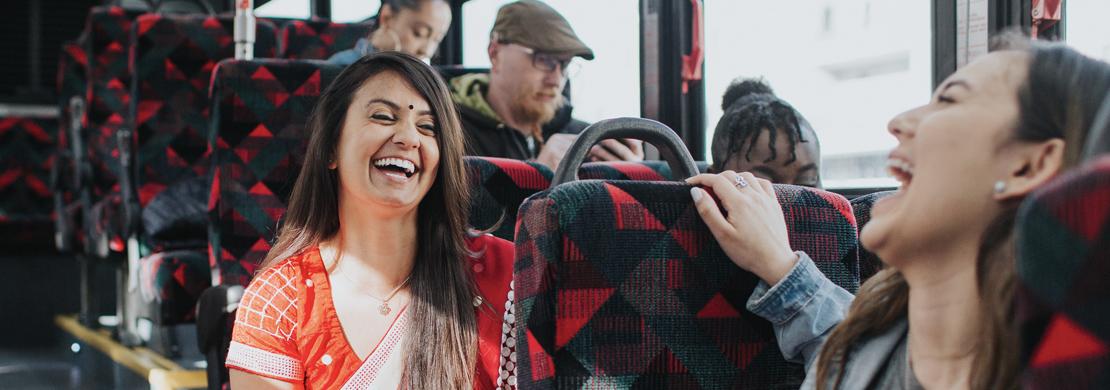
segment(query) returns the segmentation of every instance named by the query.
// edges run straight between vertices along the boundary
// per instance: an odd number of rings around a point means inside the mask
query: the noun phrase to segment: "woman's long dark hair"
[[[1053,139],[1065,140],[1063,169],[1077,162],[1101,102],[1110,94],[1110,64],[1091,59],[1061,44],[1034,43],[1010,33],[995,43],[995,49],[1028,51],[1030,55],[1027,77],[1018,91],[1019,114],[1012,136],[1018,141],[1041,142]],[[972,366],[970,385],[971,389],[1010,389],[1016,387],[1018,371],[1018,342],[1013,323],[1013,297],[1014,271],[1013,225],[1019,200],[1008,202],[983,233],[976,262],[977,288],[980,295],[980,338]],[[909,287],[899,270],[888,268],[879,272],[862,285],[844,321],[835,328],[823,346],[817,361],[817,389],[839,388],[852,347],[862,340],[882,333],[907,315]]]
[[[304,165],[293,188],[278,239],[259,269],[264,269],[278,261],[302,252],[336,236],[339,230],[338,173],[327,166],[337,158],[338,143],[347,111],[357,90],[370,79],[385,72],[398,73],[428,102],[439,129],[436,135],[440,151],[437,174],[430,189],[418,206],[417,251],[410,282],[412,301],[410,308],[411,322],[405,348],[405,388],[428,389],[471,388],[476,363],[477,327],[472,301],[476,291],[465,265],[469,253],[465,243],[469,196],[463,161],[464,145],[461,124],[445,83],[435,71],[415,57],[397,52],[383,52],[366,56],[346,68],[324,92],[312,113],[308,123],[309,141]]]

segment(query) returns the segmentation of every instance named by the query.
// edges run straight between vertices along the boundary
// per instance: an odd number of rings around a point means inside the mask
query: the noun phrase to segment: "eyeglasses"
[[[537,52],[531,48],[517,44],[507,43],[502,44],[506,46],[515,48],[531,56],[533,65],[536,69],[548,72],[559,70],[564,77],[571,78],[581,69],[579,62],[573,61],[574,57],[564,59],[552,54],[548,53]]]

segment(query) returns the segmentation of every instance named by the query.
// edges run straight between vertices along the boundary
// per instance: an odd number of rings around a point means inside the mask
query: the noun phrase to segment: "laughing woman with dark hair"
[[[1110,66],[1056,43],[994,52],[958,70],[939,86],[930,102],[892,118],[887,129],[900,143],[890,155],[890,172],[903,183],[899,191],[874,205],[872,218],[861,234],[861,243],[884,261],[887,267],[866,281],[855,297],[826,279],[805,253],[791,250],[783,215],[770,182],[743,171],[693,177],[689,182],[714,189],[727,218],[703,189],[693,188],[691,194],[703,219],[732,261],[762,279],[747,303],[748,310],[773,322],[779,346],[788,359],[806,363],[808,373],[803,389],[920,389],[1007,389],[1016,388],[1018,343],[1012,324],[1014,269],[1012,234],[1015,211],[1023,198],[1075,163],[1101,102],[1110,94]]]
[[[390,52],[366,56],[345,69],[324,92],[308,124],[310,138],[304,163],[294,186],[279,237],[246,291],[238,309],[227,363],[234,388],[496,389],[510,379],[512,357],[501,354],[506,319],[512,316],[504,304],[511,296],[513,244],[487,235],[475,237],[467,233],[468,190],[462,158],[464,147],[461,126],[446,85],[431,68],[410,55]]]

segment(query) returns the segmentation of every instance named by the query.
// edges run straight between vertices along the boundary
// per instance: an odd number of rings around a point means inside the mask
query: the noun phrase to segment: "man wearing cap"
[[[554,169],[578,135],[589,124],[571,117],[572,107],[564,101],[563,90],[566,83],[568,65],[575,56],[592,61],[594,52],[579,39],[567,21],[550,6],[536,0],[521,0],[504,6],[498,11],[487,50],[492,64],[490,73],[468,74],[451,79],[452,96],[458,107],[467,139],[469,155],[511,158],[525,160],[533,159]],[[629,140],[606,140],[591,150],[591,160],[643,160],[642,142]]]

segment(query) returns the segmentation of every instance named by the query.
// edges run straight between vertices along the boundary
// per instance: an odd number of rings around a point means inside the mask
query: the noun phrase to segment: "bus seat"
[[[611,387],[634,388],[773,388],[799,385],[804,377],[803,367],[785,361],[777,346],[771,324],[747,312],[744,304],[757,283],[757,277],[736,267],[721,250],[699,216],[690,196],[690,185],[678,182],[620,181],[585,180],[559,184],[526,200],[521,208],[516,239],[516,259],[514,281],[515,340],[505,343],[516,354],[518,386],[530,388]],[[827,191],[778,184],[775,189],[784,212],[793,249],[807,251],[822,272],[839,285],[854,292],[859,284],[855,219],[847,199]],[[579,142],[588,142],[595,126],[606,126],[622,119],[596,123],[584,132]],[[561,165],[553,180],[561,182],[565,170],[578,171]],[[696,171],[692,161],[686,169]]]
[[[0,233],[0,240],[5,248],[20,247],[26,248],[30,245],[48,247],[53,233],[51,218],[53,207],[53,197],[49,187],[51,167],[54,163],[54,155],[58,127],[56,117],[8,116],[0,118]]]
[[[119,174],[122,170],[118,156],[117,131],[124,126],[131,99],[130,85],[132,80],[127,60],[132,46],[129,36],[133,21],[141,13],[113,6],[92,8],[86,21],[88,80],[85,102],[86,107],[84,134],[71,142],[81,142],[84,156],[77,161],[84,219],[85,250],[97,257],[108,257],[111,248],[122,252],[123,244],[121,213],[116,212],[121,202],[119,191]]]
[[[246,285],[269,249],[293,185],[302,164],[308,140],[305,128],[309,115],[321,93],[344,67],[317,61],[260,59],[251,61],[225,60],[218,65],[212,83],[212,111],[214,128],[210,143],[213,152],[214,182],[209,203],[209,258],[213,285]]]
[[[860,196],[852,199],[851,204],[857,223],[859,232],[862,232],[863,228],[869,221],[871,217],[871,209],[877,201],[887,196],[893,195],[896,191],[883,191]],[[865,249],[861,244],[859,250],[859,257],[860,279],[861,284],[876,273],[883,268],[883,263],[875,254]]]
[[[56,83],[59,113],[57,140],[50,175],[50,187],[53,193],[54,243],[58,252],[67,253],[75,250],[81,239],[79,235],[82,222],[79,198],[77,191],[80,183],[76,182],[76,163],[71,141],[72,137],[80,137],[81,128],[84,121],[85,101],[87,86],[87,54],[84,49],[85,41],[79,40],[64,43],[60,52]]]
[[[209,143],[212,153],[214,181],[208,204],[209,210],[208,259],[212,272],[212,287],[203,293],[198,309],[198,344],[208,363],[209,388],[218,388],[227,383],[227,370],[223,365],[230,339],[234,308],[242,292],[270,248],[296,178],[302,165],[308,141],[306,123],[323,90],[345,67],[310,60],[259,59],[249,61],[229,59],[219,63],[213,75],[211,91],[211,110],[214,129]]]
[[[802,380],[802,367],[785,362],[775,340],[771,324],[747,312],[744,305],[758,278],[739,269],[724,255],[700,219],[690,199],[689,186],[681,183],[625,181],[583,181],[561,185],[528,199],[523,206],[517,240],[517,275],[514,279],[519,323],[526,326],[526,333],[518,332],[518,383],[550,387],[575,386],[586,383],[619,383],[636,387],[768,388]],[[806,251],[833,281],[852,292],[858,288],[856,229],[847,199],[831,193],[795,186],[775,185],[788,222],[792,248]]]
[[[553,174],[546,166],[533,162],[499,158],[466,156],[464,160],[468,174],[467,178],[472,189],[469,222],[470,227],[482,231],[488,231],[497,237],[513,241],[519,207],[524,200],[533,194],[548,188]]]
[[[156,325],[170,325],[194,321],[194,306],[200,293],[211,284],[211,272],[205,253],[208,232],[206,212],[211,183],[209,142],[210,132],[208,88],[216,62],[234,55],[233,22],[229,16],[144,14],[133,23],[131,68],[133,72],[131,122],[136,127],[125,148],[134,148],[121,154],[136,176],[125,178],[122,188],[128,231],[140,233],[144,256],[140,261],[139,286],[144,288],[143,300],[153,311],[152,317]],[[263,57],[274,57],[277,50],[275,29],[268,21],[258,21],[254,54]],[[156,227],[166,227],[166,231],[150,230]]]
[[[1023,202],[1016,221],[1017,274],[1016,301],[1016,316],[1020,328],[1023,372],[1020,379],[1022,387],[1028,389],[1081,389],[1110,388],[1110,314],[1110,234],[1110,156],[1104,156],[1063,175],[1035,193]]]
[[[370,23],[338,23],[327,20],[293,20],[283,25],[280,34],[283,45],[283,51],[282,58],[293,59],[314,59],[325,60],[337,53],[354,47],[359,39],[367,36],[372,26]]]
[[[631,180],[654,181],[669,181],[673,180],[669,165],[664,161],[654,161],[646,160],[637,162],[599,162],[583,163],[578,171],[579,178],[583,180]],[[695,163],[700,173],[707,173],[709,165],[705,162],[699,161]]]

